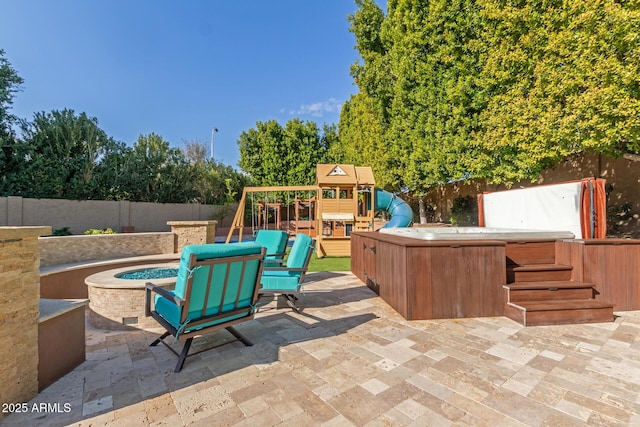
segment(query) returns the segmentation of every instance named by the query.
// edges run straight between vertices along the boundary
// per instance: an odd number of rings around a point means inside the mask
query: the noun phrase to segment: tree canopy
[[[17,117],[11,113],[11,108],[15,94],[22,89],[23,79],[17,73],[6,58],[4,50],[0,49],[0,145],[5,146],[15,135],[12,127],[17,121]]]
[[[327,162],[331,155],[331,147],[337,142],[337,131],[335,126],[324,125],[322,133],[314,122],[304,121],[296,118],[288,121],[283,128],[275,119],[267,122],[257,122],[256,127],[242,133],[238,141],[240,156],[239,166],[250,175],[254,185],[261,186],[290,185],[312,185],[315,180],[316,164]]]
[[[418,193],[425,192],[431,185],[471,175],[491,181],[512,183],[524,179],[536,179],[541,170],[571,154],[590,151],[617,156],[640,151],[640,36],[640,4],[636,1],[593,0],[544,0],[524,1],[486,0],[388,0],[386,16],[373,0],[356,0],[359,9],[349,19],[361,59],[352,66],[352,76],[359,89],[343,107],[340,120],[341,161],[372,165],[380,185],[395,187],[405,184]]]
[[[82,200],[92,199],[182,203],[193,202],[212,204],[226,203],[238,199],[249,178],[231,167],[205,158],[206,147],[197,143],[187,144],[184,150],[172,146],[158,134],[141,135],[131,147],[110,137],[99,126],[97,118],[68,109],[36,113],[31,121],[20,119],[10,113],[13,98],[20,89],[23,82],[0,50],[0,185],[0,196],[12,195],[37,198],[60,198]],[[14,130],[18,123],[22,134],[18,136]]]

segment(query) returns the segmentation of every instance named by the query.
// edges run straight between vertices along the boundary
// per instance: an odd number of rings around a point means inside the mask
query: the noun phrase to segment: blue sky
[[[357,10],[353,0],[196,0],[189,1],[147,0],[18,0],[2,0],[0,4],[0,49],[4,49],[5,57],[24,80],[23,90],[14,98],[13,113],[23,118],[32,119],[35,112],[69,108],[97,118],[102,129],[115,139],[132,145],[141,134],[157,133],[174,146],[196,141],[210,145],[212,128],[220,129],[214,136],[216,160],[235,166],[239,159],[237,140],[242,131],[255,127],[256,122],[274,119],[283,124],[294,117],[319,123],[337,123],[342,103],[358,90],[348,72],[350,65],[358,59],[354,37],[348,30],[347,15]]]

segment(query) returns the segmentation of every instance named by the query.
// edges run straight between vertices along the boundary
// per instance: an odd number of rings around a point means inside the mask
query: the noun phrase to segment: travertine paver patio
[[[238,342],[190,357],[181,373],[174,373],[175,358],[165,347],[148,347],[159,331],[110,332],[87,328],[87,361],[34,398],[30,403],[60,403],[61,412],[13,414],[0,421],[2,425],[158,426],[162,425],[243,426],[437,426],[460,425],[491,426],[527,426],[640,425],[640,312],[621,313],[614,323],[525,328],[504,317],[406,322],[352,275],[347,273],[310,273],[303,314],[296,314],[287,308],[277,309],[275,300],[259,312],[255,320],[238,326],[256,345],[247,348]],[[207,345],[228,336],[224,331],[207,339]]]

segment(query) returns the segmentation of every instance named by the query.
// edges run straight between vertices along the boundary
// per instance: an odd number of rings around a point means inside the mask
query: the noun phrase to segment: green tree
[[[619,155],[640,152],[640,58],[639,52],[640,2],[627,0],[545,0],[523,1],[485,0],[388,0],[386,17],[372,0],[357,0],[358,10],[349,18],[361,59],[352,68],[352,75],[359,90],[343,107],[340,120],[340,147],[335,154],[356,162],[371,161],[378,180],[388,186],[407,185],[419,195],[436,183],[469,176],[510,183],[527,178],[536,179],[541,170],[572,154],[591,152]],[[385,159],[373,158],[377,143],[384,147]]]
[[[195,175],[183,153],[180,149],[170,147],[169,143],[159,135],[152,133],[148,135],[140,135],[125,159],[123,163],[121,189],[129,196],[130,200],[163,203],[182,203],[197,200],[197,191],[189,184]]]
[[[386,122],[388,112],[392,97],[392,89],[395,76],[390,73],[389,62],[387,55],[388,43],[384,40],[383,27],[385,19],[382,9],[372,0],[356,0],[357,10],[354,14],[347,17],[350,24],[349,30],[353,33],[356,39],[356,47],[363,61],[356,61],[351,67],[351,74],[362,93],[370,97],[374,104],[375,113],[380,116],[381,122]]]
[[[383,31],[386,16],[374,0],[356,0],[358,8],[354,14],[349,16],[350,30],[355,36],[357,49],[362,59],[351,65],[351,74],[359,89],[358,93],[345,102],[342,108],[339,124],[339,144],[332,147],[334,157],[342,162],[372,166],[378,185],[385,187],[396,187],[400,180],[401,166],[397,163],[398,157],[390,154],[396,150],[397,141],[389,140],[385,137],[389,124],[389,118],[396,76],[391,73],[388,51],[389,44]]]
[[[12,144],[15,137],[13,126],[17,121],[17,117],[11,113],[11,108],[15,94],[22,90],[22,85],[24,81],[13,68],[10,63],[5,57],[5,51],[0,48],[0,145],[4,147]]]
[[[18,121],[17,117],[11,113],[11,108],[15,94],[22,89],[23,80],[12,67],[9,61],[5,58],[5,54],[4,50],[0,49],[0,158],[0,194],[4,195],[9,194],[16,185],[13,173],[16,169],[21,161],[17,152],[15,133],[12,126]]]
[[[371,166],[377,181],[377,185],[381,187],[394,187],[398,181],[398,174],[391,172],[390,164],[391,160],[389,147],[384,143],[383,126],[380,120],[380,116],[376,114],[376,107],[372,101],[372,98],[363,93],[358,93],[345,103],[342,108],[339,126],[339,136],[340,144],[332,144],[332,155],[337,162],[350,164]]]
[[[101,198],[102,194],[95,178],[99,160],[105,153],[105,147],[113,141],[99,128],[97,119],[88,117],[84,112],[77,116],[73,110],[66,109],[61,111],[55,110],[50,113],[36,113],[32,122],[23,124],[22,129],[23,140],[15,146],[15,157],[20,160],[14,169],[11,188],[6,190],[12,194],[28,197],[42,197],[76,199],[92,199]]]
[[[403,172],[400,180],[418,194],[424,194],[432,184],[459,178],[466,173],[466,159],[474,154],[468,145],[477,126],[477,116],[482,104],[477,92],[477,49],[479,21],[474,0],[447,1],[441,0],[427,2],[416,0],[396,0],[384,26],[386,37],[393,40],[388,54],[393,74],[397,76],[390,112],[390,124],[386,139],[395,141],[393,156],[398,159],[398,166]]]
[[[251,176],[253,184],[260,186],[283,185],[311,185],[315,180],[316,164],[325,162],[329,158],[330,146],[336,141],[335,128],[325,126],[323,136],[316,124],[308,121],[304,122],[299,119],[294,119],[287,122],[284,128],[274,120],[266,122],[257,122],[256,127],[242,133],[238,141],[240,156],[239,166]]]
[[[483,39],[487,42],[487,56],[482,76],[489,96],[487,108],[482,115],[483,131],[478,134],[477,144],[483,149],[472,168],[476,174],[489,177],[493,181],[514,181],[526,178],[535,179],[540,171],[571,154],[590,151],[618,156],[628,152],[637,153],[640,148],[640,94],[637,75],[640,71],[640,59],[637,54],[640,47],[637,31],[640,21],[640,6],[637,2],[601,0],[586,2],[575,0],[557,0],[523,5],[519,7],[509,6],[499,1],[486,1],[483,13],[485,24]]]
[[[190,184],[197,192],[197,198],[198,202],[206,204],[223,204],[238,201],[242,193],[243,188],[248,185],[249,180],[247,176],[239,172],[232,167],[219,162],[212,161],[206,157],[207,147],[204,143],[197,141],[185,143],[185,155],[193,170],[193,177]]]
[[[124,174],[126,163],[132,160],[132,148],[121,142],[108,138],[102,146],[102,152],[94,175],[95,185],[99,190],[99,198],[105,200],[121,200],[136,201],[133,197],[127,185],[128,180]]]

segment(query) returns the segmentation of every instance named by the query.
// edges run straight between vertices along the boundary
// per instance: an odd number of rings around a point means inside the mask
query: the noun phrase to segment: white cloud
[[[322,117],[324,113],[330,113],[339,112],[343,104],[334,98],[329,98],[328,100],[314,103],[310,104],[302,104],[298,110],[290,110],[289,113],[291,115],[310,115],[314,117]]]

